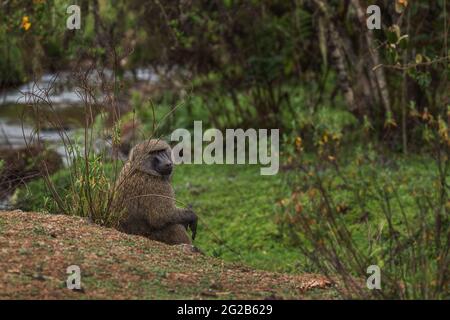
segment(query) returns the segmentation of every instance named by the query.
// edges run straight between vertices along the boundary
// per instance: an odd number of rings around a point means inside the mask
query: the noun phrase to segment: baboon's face
[[[142,171],[146,172],[153,175],[164,176],[170,176],[172,172],[173,168],[173,162],[172,162],[170,150],[166,149],[165,150],[153,151],[148,153],[145,158],[142,164]]]
[[[153,167],[154,167],[156,171],[162,175],[166,176],[171,174],[173,169],[173,163],[171,157],[170,151],[168,150],[161,150],[163,151],[152,152],[150,156],[153,163]]]

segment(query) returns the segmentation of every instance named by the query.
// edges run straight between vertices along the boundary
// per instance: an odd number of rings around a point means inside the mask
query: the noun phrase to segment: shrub
[[[113,190],[113,183],[115,174],[120,170],[121,163],[104,163],[100,156],[93,156],[88,159],[78,157],[70,167],[46,178],[31,182],[25,187],[18,189],[15,193],[12,200],[14,205],[25,211],[43,211],[51,213],[62,213],[84,217],[88,217],[92,221],[101,225],[112,226],[116,225],[120,216],[111,210],[111,205]]]
[[[449,144],[443,140],[437,142],[433,159],[426,158],[425,163],[417,160],[413,166],[407,166],[400,157],[386,156],[379,150],[369,147],[351,155],[351,160],[336,152],[332,139],[323,144],[314,160],[299,163],[302,173],[289,181],[292,192],[279,206],[283,223],[290,232],[290,236],[315,268],[340,284],[342,295],[350,298],[441,299],[448,298],[450,231],[448,188]],[[370,290],[366,289],[367,267],[377,265],[381,268],[382,290]]]

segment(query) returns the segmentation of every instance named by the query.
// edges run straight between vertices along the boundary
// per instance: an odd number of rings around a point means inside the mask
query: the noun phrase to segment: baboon
[[[197,216],[190,208],[184,209],[176,207],[174,191],[171,185],[171,177],[173,169],[173,163],[171,157],[171,148],[165,141],[153,139],[141,143],[132,148],[128,160],[125,164],[117,180],[115,197],[113,209],[123,214],[119,222],[119,230],[131,234],[142,235],[154,240],[170,244],[191,244],[192,242],[187,233],[188,228],[192,230],[192,241],[196,238]]]

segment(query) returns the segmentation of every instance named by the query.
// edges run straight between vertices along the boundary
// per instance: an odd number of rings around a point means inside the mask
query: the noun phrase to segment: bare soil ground
[[[230,263],[194,252],[182,246],[170,246],[141,237],[130,235],[89,223],[82,218],[60,215],[15,211],[0,211],[0,299],[239,299],[294,299],[335,298],[334,290],[324,277],[312,274],[294,275],[283,274],[254,270],[243,265]],[[78,265],[81,269],[81,290],[70,290],[66,288],[67,268],[71,265]]]

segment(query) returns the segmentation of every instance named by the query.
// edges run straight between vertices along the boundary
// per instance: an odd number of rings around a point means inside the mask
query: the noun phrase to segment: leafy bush
[[[62,170],[46,178],[30,182],[27,186],[21,188],[16,191],[12,200],[13,204],[19,208],[26,211],[42,211],[52,213],[62,213],[84,217],[88,217],[92,221],[101,225],[112,226],[116,225],[120,217],[117,213],[111,210],[111,205],[113,190],[113,182],[116,174],[120,169],[120,163],[104,163],[100,156],[93,156],[88,159],[77,157],[73,164],[69,168]]]
[[[442,140],[438,143],[434,160],[427,158],[416,162],[412,167],[393,155],[386,157],[383,153],[368,146],[348,156],[336,152],[336,147],[326,146],[335,142],[329,140],[322,145],[314,159],[297,164],[302,172],[288,181],[292,191],[289,196],[280,203],[279,212],[284,228],[315,268],[341,284],[342,294],[347,297],[367,298],[424,299],[448,298],[450,231],[448,185],[449,151],[448,144]],[[365,286],[367,267],[377,265],[381,268],[382,290],[368,290]]]

